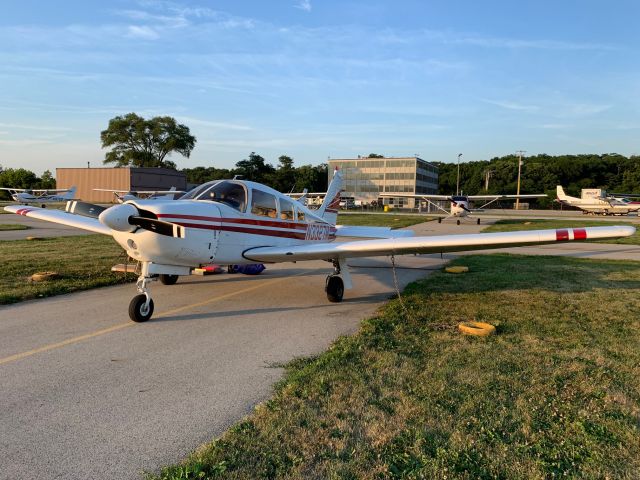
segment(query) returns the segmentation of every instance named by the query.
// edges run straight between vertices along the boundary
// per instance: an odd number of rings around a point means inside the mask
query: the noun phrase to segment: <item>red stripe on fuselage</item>
[[[556,230],[556,241],[568,241],[569,239],[569,234],[568,230],[564,229],[560,229]]]
[[[157,218],[172,218],[192,220],[197,220],[213,222],[233,223],[263,226],[285,228],[307,229],[308,223],[301,223],[272,220],[258,220],[252,219],[230,218],[213,217],[193,215],[171,214],[158,214]]]
[[[587,239],[587,234],[585,229],[579,228],[577,229],[573,229],[573,232],[574,240],[582,240]]]

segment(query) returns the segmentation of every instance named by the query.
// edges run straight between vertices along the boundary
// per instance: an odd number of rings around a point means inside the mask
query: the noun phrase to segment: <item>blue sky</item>
[[[318,0],[226,1],[66,1],[52,2],[3,0],[0,34],[0,166],[25,167],[38,173],[58,167],[99,166],[105,156],[98,137],[113,116],[134,112],[144,116],[171,115],[189,127],[198,140],[190,159],[172,156],[179,167],[207,166],[230,167],[254,150],[275,164],[279,155],[291,155],[299,165],[375,152],[389,156],[418,155],[430,161],[455,161],[461,151],[464,161],[486,159],[526,149],[527,154],[604,153],[640,154],[640,36],[637,31],[640,1],[521,1]]]

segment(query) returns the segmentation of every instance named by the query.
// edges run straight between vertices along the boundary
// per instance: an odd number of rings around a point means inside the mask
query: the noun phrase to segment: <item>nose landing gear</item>
[[[136,284],[139,294],[132,299],[129,305],[129,315],[131,320],[139,323],[148,321],[152,316],[154,309],[154,304],[152,298],[151,298],[147,288],[147,283],[153,280],[152,278],[141,275]]]

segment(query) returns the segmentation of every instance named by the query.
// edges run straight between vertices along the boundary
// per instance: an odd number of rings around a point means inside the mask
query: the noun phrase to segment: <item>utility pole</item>
[[[460,195],[459,194],[460,176],[460,158],[462,155],[462,153],[459,153],[457,159],[457,177],[456,196]]]
[[[522,157],[525,152],[526,154],[526,151],[520,150],[515,153],[518,155],[518,168],[517,189],[517,194],[519,197],[520,193],[520,181],[521,175]],[[519,211],[519,198],[516,198],[516,202],[515,209]]]
[[[489,187],[489,182],[492,175],[492,170],[487,170],[485,173],[485,190],[488,191]]]

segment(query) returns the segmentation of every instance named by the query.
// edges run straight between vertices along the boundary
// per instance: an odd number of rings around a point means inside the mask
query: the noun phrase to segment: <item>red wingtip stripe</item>
[[[583,240],[587,239],[587,234],[585,229],[583,228],[579,228],[577,229],[573,229],[574,240]]]
[[[568,241],[569,239],[569,234],[568,230],[564,229],[557,229],[556,232],[556,241]]]

